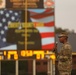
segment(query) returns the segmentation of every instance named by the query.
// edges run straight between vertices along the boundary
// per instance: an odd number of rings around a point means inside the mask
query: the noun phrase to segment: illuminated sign
[[[1,51],[0,54],[0,60],[18,60],[31,59],[46,59],[44,58],[49,59],[44,56],[50,52],[48,51],[44,51],[46,52],[42,51],[33,51],[31,50],[27,51],[29,50],[24,51],[26,50],[16,51],[8,51],[4,50],[6,51]],[[51,59],[55,60],[55,54],[53,53],[51,53],[50,56]]]

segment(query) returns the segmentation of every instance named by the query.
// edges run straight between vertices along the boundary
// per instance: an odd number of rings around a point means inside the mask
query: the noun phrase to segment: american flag
[[[28,9],[29,12],[30,10],[30,18],[32,22],[39,22],[44,23],[44,27],[37,27],[39,26],[35,27],[39,30],[41,37],[42,45],[42,49],[52,49],[54,46],[55,41],[54,36],[55,38],[54,33],[54,10],[52,9]],[[6,38],[6,34],[8,29],[8,25],[13,22],[18,22],[20,18],[21,12],[22,11],[17,10],[13,10],[1,9],[0,12],[0,50],[5,49],[12,49],[17,48],[15,46],[17,45],[12,46],[13,44],[8,43]]]
[[[20,18],[21,11],[17,10],[12,10],[4,9],[0,9],[0,50],[5,49],[9,46],[11,46],[7,49],[10,49],[12,44],[7,43],[6,34],[8,29],[8,25],[13,22],[18,22],[18,21]],[[11,36],[11,35],[10,34],[10,36]]]
[[[28,9],[28,10],[30,13],[30,17],[31,21],[36,23],[41,22],[39,23],[44,23],[44,26],[41,27],[37,26],[35,27],[39,30],[41,37],[42,45],[42,49],[46,49],[45,50],[47,49],[52,50],[54,48],[55,40],[54,26],[54,9],[50,8],[51,9]]]

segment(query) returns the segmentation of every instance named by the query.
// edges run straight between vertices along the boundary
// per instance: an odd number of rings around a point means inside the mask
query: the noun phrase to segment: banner
[[[54,18],[54,1],[52,0],[0,0],[0,50],[52,50],[54,48],[55,40],[55,30],[54,25],[55,27],[54,21],[55,23]]]

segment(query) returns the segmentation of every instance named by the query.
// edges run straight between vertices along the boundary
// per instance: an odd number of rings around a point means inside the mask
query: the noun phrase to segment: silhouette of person
[[[17,50],[25,50],[26,49],[26,50],[40,50],[41,49],[41,37],[38,30],[35,28],[32,25],[31,28],[27,28],[27,31],[29,30],[31,30],[32,32],[26,32],[26,28],[21,27],[21,28],[9,28],[6,35],[7,41],[8,43],[16,44],[17,45]],[[23,9],[21,15],[20,19],[21,19],[21,21],[20,24],[22,24],[23,22],[25,22],[25,17],[26,17],[26,15],[25,14],[26,12]],[[28,10],[27,13],[29,14],[27,16],[28,18],[27,18],[27,22],[31,22],[31,20],[30,20],[30,14]],[[21,29],[22,31],[20,33],[16,33],[16,30],[20,31]],[[30,35],[30,36],[22,36],[22,35],[25,35],[27,33],[27,35]],[[27,39],[27,41],[25,42],[25,39]],[[29,43],[32,42],[33,44]],[[34,31],[36,31],[35,33]],[[21,26],[21,25],[18,25]],[[26,43],[28,43],[26,44]],[[27,46],[27,47],[26,47]],[[27,49],[26,48],[27,48]]]

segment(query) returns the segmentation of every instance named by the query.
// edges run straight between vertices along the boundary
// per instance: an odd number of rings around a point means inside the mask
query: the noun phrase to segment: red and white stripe
[[[45,49],[50,50],[52,50],[54,46],[55,42],[55,38],[54,27],[54,13],[53,9],[47,9],[42,13],[33,12],[32,10],[30,11],[31,17],[30,17],[32,21],[32,22],[39,23],[37,22],[44,23],[44,26],[40,27],[42,26],[38,27],[39,26],[35,27],[39,30],[41,37],[42,45],[42,49],[47,50]],[[48,13],[48,11],[49,11],[49,12]]]

